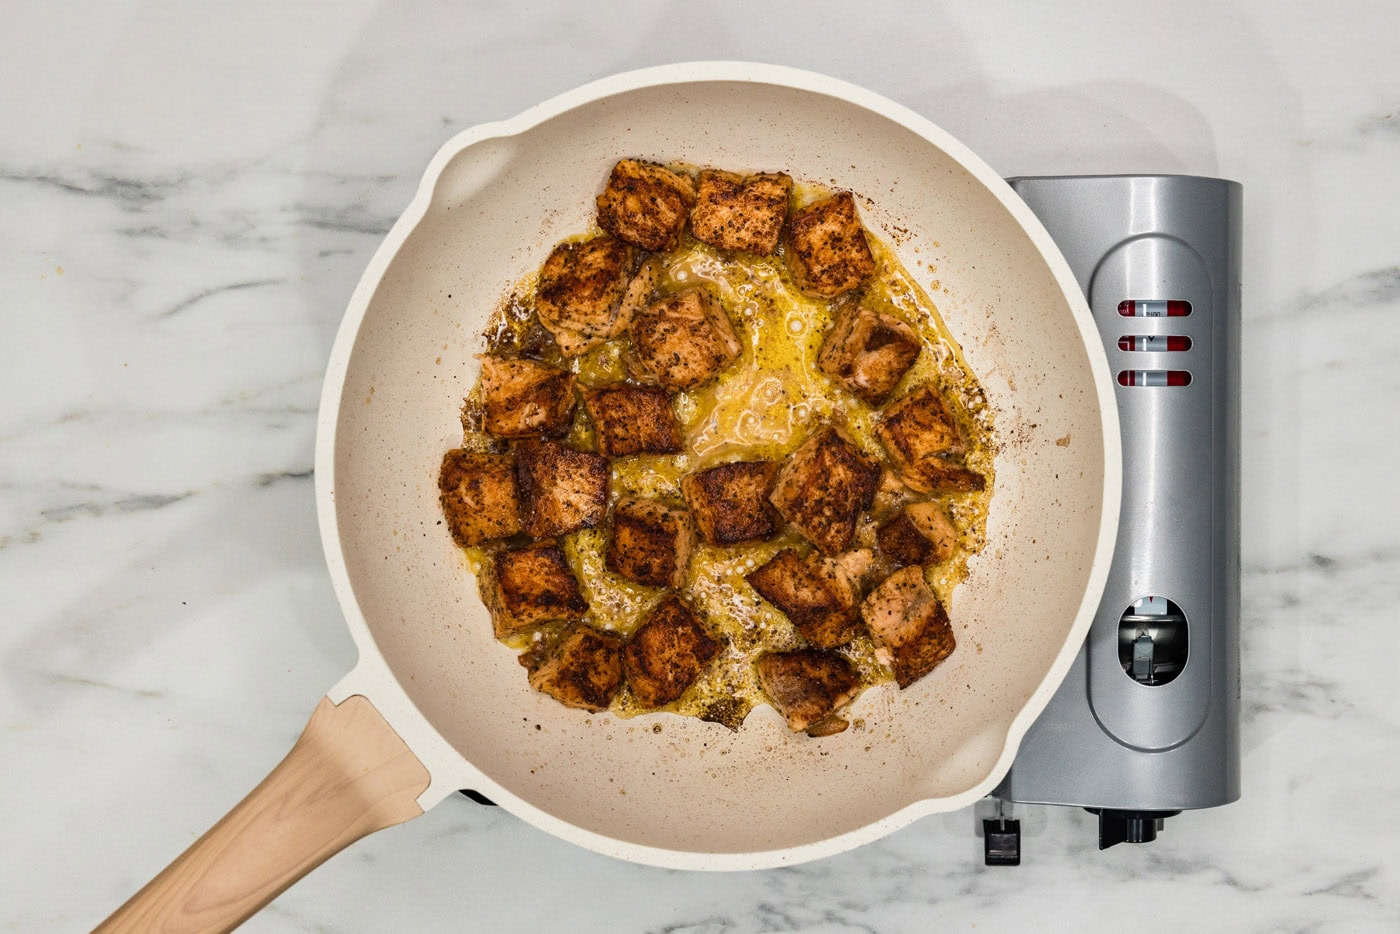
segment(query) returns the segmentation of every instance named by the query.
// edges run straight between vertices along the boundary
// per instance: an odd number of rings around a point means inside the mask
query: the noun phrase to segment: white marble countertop
[[[354,661],[320,550],[311,477],[316,406],[329,345],[355,282],[438,146],[460,128],[503,117],[591,78],[649,64],[707,58],[767,60],[818,70],[867,86],[931,117],[1006,174],[1177,172],[1232,177],[1245,185],[1243,440],[1243,798],[1234,806],[1174,818],[1154,845],[1097,851],[1090,815],[1065,809],[1023,809],[1028,857],[1020,869],[984,869],[971,810],[921,821],[874,845],[799,868],[732,874],[670,872],[620,862],[566,845],[504,812],[455,796],[421,818],[364,840],[299,882],[247,926],[253,931],[439,931],[896,932],[1107,928],[1130,920],[1138,930],[1395,931],[1400,918],[1400,705],[1394,646],[1400,591],[1400,499],[1394,414],[1400,335],[1400,13],[1389,0],[1331,5],[1269,2],[884,4],[578,4],[258,3],[85,3],[7,5],[0,47],[0,375],[0,595],[0,925],[7,931],[85,931],[126,898],[244,795],[288,749],[317,699]]]

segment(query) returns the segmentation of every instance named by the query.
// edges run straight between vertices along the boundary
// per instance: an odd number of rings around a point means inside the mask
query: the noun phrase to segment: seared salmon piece
[[[514,457],[510,455],[479,453],[454,448],[444,454],[439,475],[440,503],[452,537],[460,545],[471,546],[517,534],[522,530],[519,517],[519,500]]]
[[[857,302],[847,302],[837,312],[831,328],[825,336],[817,357],[818,368],[836,383],[872,406],[882,405],[921,353],[921,341],[911,326],[889,314],[871,309]]]
[[[900,687],[905,688],[927,674],[952,653],[956,645],[954,634],[944,607],[925,581],[922,567],[915,565],[894,572],[869,595],[861,605],[861,615],[877,644],[877,657],[891,668]]]
[[[745,176],[729,172],[707,169],[699,172],[696,201],[690,215],[691,232],[696,239],[724,250],[745,252],[767,256],[776,250],[787,215],[793,187],[793,179],[785,173],[761,173]]]
[[[754,663],[761,687],[794,732],[804,731],[824,721],[856,695],[858,679],[856,671],[846,659],[834,653],[816,649],[804,649],[794,651],[765,654]]]
[[[629,363],[632,374],[644,382],[658,384],[669,390],[687,389],[707,382],[736,359],[740,354],[741,346],[726,312],[713,294],[701,287],[692,287],[662,299],[637,312],[631,323],[632,354]]]
[[[539,272],[535,303],[537,319],[554,336],[561,353],[567,357],[577,356],[620,333],[617,327],[618,310],[629,289],[636,265],[636,252],[630,245],[605,235],[582,241],[567,241],[555,246]]]
[[[608,570],[634,582],[653,587],[679,587],[684,584],[695,538],[694,526],[686,510],[657,501],[630,497],[621,499],[614,505],[611,532],[605,555],[605,565]]]
[[[982,491],[985,487],[985,477],[973,470],[948,460],[936,459],[923,463],[920,468],[921,478],[931,493],[972,492]]]
[[[665,251],[675,247],[695,200],[694,186],[690,178],[656,163],[625,159],[614,165],[603,192],[597,197],[597,225],[620,240],[651,252]]]
[[[771,538],[781,528],[781,519],[769,498],[779,466],[776,462],[763,461],[729,463],[687,474],[681,481],[682,493],[704,540],[713,545],[728,545]]]
[[[828,556],[837,555],[850,547],[861,513],[870,508],[880,479],[880,467],[832,424],[820,427],[782,463],[770,499],[782,516]]]
[[[528,359],[513,359],[491,354],[480,355],[483,416],[482,426],[487,433],[502,439],[566,434],[572,423],[575,401],[575,378],[573,374],[545,363]]]
[[[878,529],[877,538],[880,551],[898,565],[919,565],[942,563],[952,556],[957,543],[957,530],[944,507],[931,501],[908,504],[892,519]]]
[[[954,490],[982,490],[985,481],[980,475],[947,459],[965,453],[966,445],[960,430],[946,403],[932,383],[924,383],[890,405],[885,411],[875,429],[877,436],[890,456],[904,484],[913,490],[924,494]]]
[[[682,450],[681,429],[672,406],[671,395],[665,389],[618,384],[584,391],[584,405],[596,432],[598,451],[606,457],[619,457],[645,453],[661,454],[678,453]]]
[[[842,565],[815,552],[804,558],[790,547],[778,552],[767,562],[746,575],[746,579],[761,596],[787,615],[807,642],[819,648],[830,649],[844,645],[857,635],[861,626],[858,604],[859,593],[856,582]]]
[[[650,304],[654,299],[664,266],[663,257],[653,256],[642,262],[631,279],[615,313],[613,323],[605,336],[609,340],[624,336],[630,329],[631,323],[636,314]]]
[[[599,632],[582,623],[575,623],[564,632],[554,647],[532,662],[528,677],[529,682],[535,689],[551,696],[566,706],[592,711],[606,710],[623,683],[622,639],[615,634]]]
[[[847,191],[802,207],[794,213],[789,227],[786,254],[788,269],[800,290],[819,297],[831,298],[862,286],[872,279],[876,270],[875,261],[857,212],[853,196]]]
[[[581,451],[555,441],[529,439],[515,443],[516,471],[520,502],[521,525],[526,533],[537,538],[554,538],[582,528],[594,527],[603,518],[606,508],[610,470],[607,459],[597,454]]]
[[[667,595],[626,642],[623,654],[623,667],[632,693],[644,707],[660,707],[678,700],[699,676],[710,661],[720,651],[720,644],[710,636],[695,613],[674,595]]]
[[[481,596],[490,613],[497,638],[546,622],[579,619],[589,608],[561,547],[550,543],[541,543],[518,549],[503,549],[491,555],[481,579]]]

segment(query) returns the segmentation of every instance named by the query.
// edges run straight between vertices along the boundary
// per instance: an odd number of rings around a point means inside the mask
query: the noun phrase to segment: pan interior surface
[[[422,216],[379,274],[350,347],[334,427],[332,504],[347,584],[365,627],[352,626],[363,653],[376,651],[422,716],[485,779],[481,791],[563,836],[634,859],[642,850],[737,857],[868,839],[922,813],[966,805],[1001,777],[1021,734],[1057,684],[1089,622],[1083,607],[1103,545],[1106,489],[1116,490],[1116,437],[1106,437],[1104,403],[1073,298],[1005,196],[924,132],[841,95],[753,80],[698,80],[619,89],[465,143],[443,163]],[[934,300],[986,392],[1000,443],[987,541],[949,607],[960,647],[939,669],[905,691],[883,684],[862,694],[849,715],[859,726],[820,740],[790,733],[774,710],[758,707],[740,730],[664,713],[626,719],[568,709],[531,689],[514,653],[496,642],[473,579],[440,519],[435,480],[442,453],[461,442],[460,407],[476,377],[481,327],[510,286],[537,268],[558,240],[590,229],[594,197],[621,156],[713,166],[739,171],[785,170],[804,180],[857,192],[865,225],[894,248]]]

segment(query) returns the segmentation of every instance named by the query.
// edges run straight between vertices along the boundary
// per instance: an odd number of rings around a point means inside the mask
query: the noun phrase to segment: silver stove
[[[1183,176],[1018,177],[1008,180],[1054,237],[1089,301],[1114,377],[1123,441],[1123,499],[1117,546],[1103,598],[1084,645],[1056,695],[1025,737],[1011,770],[992,795],[998,814],[983,822],[986,862],[991,865],[1020,863],[1019,823],[1007,816],[1013,804],[1051,804],[1086,808],[1098,814],[1100,847],[1154,840],[1165,819],[1185,809],[1209,808],[1240,797],[1239,720],[1240,259],[1242,186],[1227,180]]]

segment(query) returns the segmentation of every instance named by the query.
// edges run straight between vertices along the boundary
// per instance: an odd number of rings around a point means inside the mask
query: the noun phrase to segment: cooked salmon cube
[[[622,654],[623,640],[615,634],[599,632],[582,623],[576,623],[568,628],[553,647],[533,663],[527,679],[533,688],[555,698],[566,706],[592,711],[600,711],[607,708],[623,683]]]
[[[605,556],[605,564],[608,570],[631,581],[652,587],[679,587],[684,584],[695,537],[693,524],[687,511],[654,500],[627,497],[619,499],[614,508],[610,535]]]
[[[871,509],[874,514],[887,515],[896,511],[916,496],[914,492],[900,479],[898,473],[887,464],[882,464],[880,479]]]
[[[929,458],[920,465],[919,473],[927,489],[916,491],[904,480],[897,469],[887,468],[883,470],[873,509],[880,512],[886,512],[901,505],[919,492],[940,494],[956,492],[969,492],[980,491],[985,488],[985,477],[950,458]]]
[[[631,692],[644,707],[659,707],[674,702],[689,688],[720,649],[720,644],[708,633],[695,613],[674,595],[667,595],[626,642],[623,657],[624,670]]]
[[[508,358],[492,354],[480,356],[483,418],[482,426],[487,433],[500,438],[517,438],[567,433],[572,423],[575,401],[575,378],[572,373],[536,360]]]
[[[880,477],[880,470],[876,462],[858,448],[835,426],[827,424],[820,427],[784,461],[777,475],[771,498],[779,513],[825,554],[831,556],[847,550],[855,534],[860,515],[871,506]]]
[[[521,531],[518,492],[514,456],[472,452],[455,448],[444,455],[439,476],[440,503],[453,540],[464,546],[471,546],[517,534]]]
[[[633,375],[644,382],[658,384],[670,390],[688,389],[709,381],[739,356],[741,345],[727,314],[716,297],[704,288],[693,287],[674,294],[653,303],[635,315],[630,328],[632,355],[629,362]]]
[[[876,270],[876,264],[856,209],[854,198],[849,192],[843,192],[803,207],[794,213],[789,227],[786,256],[788,268],[799,289],[815,296],[831,298],[862,286],[872,279]]]
[[[537,544],[519,549],[503,549],[492,554],[480,579],[481,596],[491,615],[495,634],[498,638],[546,622],[581,618],[589,606],[561,547],[552,544]]]
[[[617,324],[618,310],[629,289],[636,264],[636,252],[627,244],[610,236],[599,236],[583,241],[566,241],[555,247],[540,270],[535,301],[536,315],[541,324],[553,334],[562,354],[567,357],[577,356],[620,333]]]
[[[607,341],[621,337],[627,333],[635,313],[654,299],[662,268],[661,257],[652,257],[640,265],[628,284],[622,298],[613,313],[611,325],[601,330],[593,329],[582,331],[557,326],[551,334],[541,325],[537,326],[552,337],[562,356],[569,358],[580,356]]]
[[[961,453],[965,450],[965,445],[955,420],[944,399],[932,383],[923,383],[888,407],[882,415],[877,431],[897,465],[915,464],[930,457]]]
[[[553,538],[583,528],[594,527],[603,518],[606,508],[610,470],[607,459],[597,454],[581,451],[555,441],[528,439],[515,444],[517,481],[519,490],[521,523],[525,532],[536,538]]]
[[[921,502],[907,505],[892,519],[879,528],[877,538],[881,552],[898,565],[922,565],[947,561],[954,552],[957,540],[957,531],[946,509],[937,503]]]
[[[847,302],[839,310],[820,347],[817,359],[819,369],[836,383],[872,406],[882,405],[921,353],[921,340],[910,325],[889,314],[871,309],[857,302]]]
[[[920,468],[921,478],[931,493],[969,492],[982,491],[985,487],[985,477],[973,470],[948,460],[936,459],[923,463]]]
[[[790,547],[776,553],[770,560],[746,575],[746,579],[762,597],[785,614],[807,642],[819,648],[836,648],[849,642],[859,631],[858,592],[854,582],[839,563],[814,552],[803,559]]]
[[[664,257],[654,256],[642,262],[631,279],[615,313],[613,324],[605,336],[609,340],[623,336],[630,330],[632,320],[637,313],[652,303],[664,268]]]
[[[776,250],[787,215],[793,187],[792,177],[782,173],[762,173],[746,176],[729,172],[707,169],[699,172],[696,201],[690,216],[691,232],[696,239],[725,250],[768,255]]]
[[[900,687],[905,688],[927,674],[952,653],[957,643],[945,609],[925,581],[922,566],[909,566],[893,573],[869,595],[861,605],[861,615],[877,644],[877,656],[891,668]]]
[[[656,163],[625,159],[616,163],[601,194],[597,198],[597,225],[620,240],[652,252],[671,250],[677,243],[695,200],[694,186],[690,178]]]
[[[610,458],[647,453],[658,454],[679,453],[682,448],[681,429],[672,406],[670,393],[660,388],[617,384],[584,392],[584,406],[595,429],[599,453]]]
[[[794,651],[770,653],[759,658],[754,665],[761,687],[794,732],[804,731],[824,721],[858,694],[858,675],[847,659],[831,652],[815,649],[803,649]]]
[[[960,430],[945,401],[932,383],[924,383],[887,407],[876,427],[876,434],[892,460],[902,481],[910,488],[923,494],[953,489],[982,489],[983,481],[980,475],[950,462],[947,458],[965,453],[966,446]]]
[[[781,528],[781,519],[769,498],[779,465],[768,460],[729,463],[687,474],[681,481],[682,493],[704,540],[713,545],[728,545],[771,538]]]

